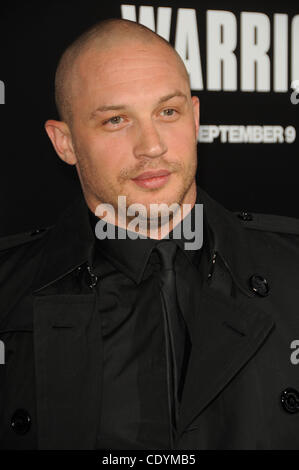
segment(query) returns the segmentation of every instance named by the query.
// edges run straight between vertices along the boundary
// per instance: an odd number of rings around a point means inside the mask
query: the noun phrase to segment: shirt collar
[[[61,213],[56,223],[45,236],[45,243],[42,249],[42,258],[33,283],[33,292],[37,292],[56,281],[85,263],[91,266],[95,244],[95,235],[92,230],[88,215],[88,208],[81,188],[80,193],[69,207]],[[206,225],[208,232],[208,236],[204,236],[203,247],[209,245],[208,263],[212,264],[212,255],[216,253],[222,258],[223,262],[230,272],[235,282],[248,297],[254,295],[248,287],[248,275],[256,271],[255,260],[249,238],[244,228],[236,216],[213,199],[201,188],[197,185],[197,201],[203,204],[203,216],[204,230]],[[147,262],[146,256],[142,261],[141,267]]]

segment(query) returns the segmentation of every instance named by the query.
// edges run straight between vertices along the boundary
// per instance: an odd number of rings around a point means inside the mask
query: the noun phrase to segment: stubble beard
[[[103,184],[99,184],[101,177],[94,178],[94,171],[87,163],[89,159],[83,157],[76,152],[78,156],[77,161],[77,169],[83,192],[87,201],[94,201],[90,205],[108,204],[114,208],[115,214],[115,225],[117,225],[118,219],[118,196],[122,195],[126,197],[126,211],[129,206],[136,203],[132,196],[128,195],[124,189],[127,181],[132,178],[127,176],[129,172],[125,169],[121,171],[117,179],[118,187],[111,182],[108,187],[107,180],[103,179]],[[167,164],[170,172],[175,167],[174,173],[183,173],[184,177],[178,193],[171,201],[152,201],[158,204],[166,203],[169,208],[173,204],[178,204],[181,215],[183,216],[182,207],[186,197],[195,179],[197,164],[197,154],[194,154],[194,164],[189,167],[187,173],[184,174],[184,165],[175,162],[170,169]],[[167,223],[171,224],[177,211],[174,213],[170,210],[164,214],[160,211],[151,218],[151,211],[147,207],[147,216],[144,220],[141,213],[130,216],[126,214],[121,214],[122,220],[126,220],[127,226],[137,215],[144,223],[148,232],[154,219],[155,225],[160,229]],[[152,194],[155,195],[155,190]],[[142,194],[139,198],[142,199]]]

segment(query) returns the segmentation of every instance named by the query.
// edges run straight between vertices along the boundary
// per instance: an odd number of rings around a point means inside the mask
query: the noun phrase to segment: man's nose
[[[136,142],[134,148],[134,154],[136,158],[145,157],[152,157],[150,158],[158,157],[164,154],[167,150],[167,146],[162,137],[161,134],[153,122],[149,122],[145,124],[140,124],[136,132]]]

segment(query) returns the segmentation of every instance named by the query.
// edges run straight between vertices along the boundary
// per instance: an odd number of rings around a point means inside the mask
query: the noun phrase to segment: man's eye
[[[166,108],[168,109],[165,109],[161,112],[166,114],[163,115],[169,116],[170,116],[170,117],[175,115],[176,112],[177,111],[171,108]]]
[[[123,119],[122,117],[118,116],[114,116],[109,119],[105,121],[104,120],[104,124],[110,123],[114,125],[120,124],[121,123],[121,119]]]

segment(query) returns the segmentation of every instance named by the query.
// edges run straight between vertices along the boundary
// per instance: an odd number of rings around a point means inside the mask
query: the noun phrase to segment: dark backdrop
[[[37,2],[25,1],[21,3],[10,1],[8,6],[1,5],[0,16],[0,79],[2,83],[2,104],[0,108],[1,136],[1,161],[0,186],[1,190],[0,235],[6,235],[52,224],[78,192],[79,182],[75,168],[62,162],[56,154],[44,129],[44,122],[49,118],[57,119],[53,91],[55,68],[60,55],[67,44],[91,24],[108,17],[122,17],[121,5],[135,6],[136,20],[140,21],[140,6],[154,7],[142,15],[148,20],[152,14],[157,25],[158,19],[158,7],[168,7],[171,16],[169,41],[175,44],[178,32],[178,16],[191,14],[196,21],[196,31],[191,23],[186,40],[185,57],[189,60],[199,48],[202,77],[202,89],[192,89],[192,94],[198,94],[201,102],[201,122],[204,132],[198,146],[198,181],[210,195],[231,210],[247,210],[299,217],[298,198],[298,142],[296,134],[298,124],[299,105],[291,102],[291,81],[297,78],[294,74],[299,71],[299,21],[293,19],[299,14],[299,7],[292,1],[277,2],[236,0],[218,2],[213,0],[205,1],[133,2],[122,3],[114,0],[106,2],[86,0],[79,2],[49,0]],[[207,9],[231,12],[230,16],[236,24],[236,46],[233,51],[237,66],[237,90],[228,90],[220,74],[221,85],[219,90],[212,90],[207,81],[207,48],[212,47],[208,40]],[[252,91],[242,90],[241,75],[241,60],[247,60],[241,47],[241,12],[263,13],[270,26],[270,42],[267,54],[269,59],[270,89],[264,90],[258,89],[257,77]],[[221,142],[221,138],[215,138],[213,142],[206,142],[209,129],[219,129],[218,125],[237,126],[281,126],[284,141],[275,143]],[[274,27],[277,14],[287,15],[281,20],[287,29],[286,34]],[[287,86],[282,82],[282,90],[276,92],[278,76],[286,77]],[[256,44],[260,40],[263,32],[254,28]],[[222,29],[222,42],[228,39],[228,29]],[[256,65],[256,76],[265,79]],[[272,127],[268,131],[271,139]]]

